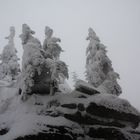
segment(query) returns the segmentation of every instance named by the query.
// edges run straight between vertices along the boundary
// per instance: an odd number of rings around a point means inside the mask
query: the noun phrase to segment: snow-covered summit
[[[31,95],[29,99],[25,101],[26,102],[21,101],[20,95],[16,94],[16,88],[15,90],[15,94],[12,94],[10,89],[7,94],[7,98],[3,98],[0,102],[0,139],[5,140],[31,140],[40,139],[44,140],[48,139],[55,140],[63,139],[68,140],[76,140],[80,139],[85,140],[90,140],[96,138],[103,138],[107,140],[111,138],[112,140],[116,138],[119,140],[137,140],[140,138],[138,127],[140,120],[140,114],[129,102],[125,100],[109,94],[103,94],[98,92],[97,94],[90,95],[86,93],[75,90],[68,94],[65,94],[61,92],[57,92],[54,96],[46,95]],[[2,87],[4,88],[0,94],[5,94],[4,89],[6,90],[6,87]],[[84,87],[90,88],[90,85],[86,84]],[[98,135],[98,133],[102,133],[106,131],[106,134]],[[82,84],[80,87],[83,87],[83,82]],[[10,88],[13,89],[12,85]]]

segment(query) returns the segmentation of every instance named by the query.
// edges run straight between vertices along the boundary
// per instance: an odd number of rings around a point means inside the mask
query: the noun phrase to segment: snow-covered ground
[[[15,83],[8,83],[10,82],[0,80],[0,101],[5,100],[8,98],[10,98],[14,96],[15,96],[15,95],[17,92],[17,88],[12,85]]]
[[[54,96],[46,95],[31,95],[26,102],[21,101],[21,95],[17,95],[17,89],[11,83],[1,82],[0,91],[0,132],[5,129],[6,133],[0,136],[0,140],[13,140],[19,137],[22,137],[30,135],[36,135],[39,133],[44,132],[51,133],[49,126],[59,127],[63,126],[67,129],[68,128],[72,129],[72,133],[83,134],[85,133],[83,128],[80,125],[78,121],[80,118],[84,119],[84,115],[90,114],[92,120],[96,119],[104,122],[104,123],[108,123],[108,120],[112,122],[113,118],[111,120],[107,114],[107,118],[102,116],[96,116],[97,114],[94,115],[94,109],[91,103],[93,103],[100,107],[105,107],[104,110],[114,110],[117,114],[121,113],[125,113],[124,117],[128,117],[127,114],[139,116],[139,112],[134,108],[130,105],[128,101],[121,99],[113,95],[107,94],[103,94],[101,93],[93,95],[89,95],[76,91],[74,91],[68,94],[60,92],[55,94]],[[86,109],[81,112],[81,115],[76,117],[74,116],[77,112],[80,104]],[[93,112],[87,112],[87,109],[91,107]],[[73,118],[68,119],[65,114],[72,116]],[[122,121],[120,116],[120,119],[118,115],[114,120],[118,118]],[[69,106],[73,105],[76,107],[72,108]],[[135,130],[140,131],[139,127]],[[129,122],[133,124],[133,120]],[[81,98],[82,95],[85,98]],[[73,119],[77,119],[74,122]],[[110,112],[105,112],[108,113]]]

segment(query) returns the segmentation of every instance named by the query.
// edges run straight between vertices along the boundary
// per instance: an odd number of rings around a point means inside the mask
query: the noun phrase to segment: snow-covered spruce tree
[[[22,67],[21,80],[19,86],[19,91],[20,91],[22,96],[22,100],[26,100],[27,99],[29,95],[36,94],[49,94],[53,95],[57,89],[57,80],[61,74],[61,73],[66,77],[68,77],[68,71],[67,67],[65,63],[59,60],[60,61],[56,61],[56,59],[54,59],[52,55],[49,51],[45,51],[45,49],[43,49],[39,40],[33,36],[35,33],[34,31],[30,29],[30,28],[27,24],[23,24],[22,27],[22,34],[20,35],[21,41],[22,39],[23,51],[24,49],[22,60]]]
[[[101,45],[100,40],[96,35],[96,34],[92,28],[89,28],[88,33],[89,31],[87,39],[88,40],[90,41],[86,51],[86,57],[87,55],[86,62],[86,77],[87,81],[95,87],[99,88],[102,92],[111,94],[119,96],[122,92],[121,88],[117,82],[117,79],[119,79],[119,74],[113,71],[115,70],[112,67],[112,63],[111,61],[106,54],[107,52],[106,48],[102,43]]]
[[[0,56],[1,63],[0,66],[0,79],[3,80],[9,80],[7,81],[15,80],[17,77],[20,71],[20,66],[18,62],[19,58],[17,56],[17,50],[15,48],[14,41],[15,33],[15,29],[12,25],[10,28],[10,35],[4,39],[8,39],[9,43],[8,41],[8,45],[5,46],[3,50],[1,55]]]
[[[43,44],[43,48],[46,53],[50,55],[54,63],[53,62],[53,67],[51,69],[51,90],[54,90],[56,88],[60,88],[58,89],[62,92],[68,92],[70,91],[70,87],[68,85],[65,80],[69,78],[68,69],[67,64],[66,66],[65,62],[61,61],[60,58],[60,53],[63,52],[63,51],[59,44],[57,43],[61,41],[60,38],[54,37],[53,36],[53,29],[49,28],[51,27],[46,26],[45,29],[45,39]],[[53,91],[50,92],[53,93]]]
[[[50,78],[49,69],[47,65],[47,63],[44,56],[43,55],[41,44],[39,40],[33,36],[35,33],[34,31],[30,29],[30,28],[27,24],[23,24],[22,27],[22,33],[20,36],[22,42],[23,48],[22,65],[22,70],[20,82],[19,87],[19,91],[21,91],[22,99],[22,100],[26,100],[28,96],[34,94],[32,93],[36,93],[41,94],[42,92],[47,93],[45,92],[49,92],[49,85],[48,85]]]

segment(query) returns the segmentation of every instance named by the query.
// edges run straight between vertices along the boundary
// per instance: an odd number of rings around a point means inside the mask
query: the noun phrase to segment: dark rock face
[[[73,103],[69,104],[65,104],[61,105],[62,107],[72,109],[76,109],[77,107],[77,105]]]
[[[113,97],[118,102],[109,102],[108,97],[109,99],[111,95],[108,95],[106,98],[106,95],[102,94],[102,95],[100,94],[100,97],[99,96],[99,95],[92,95],[93,99],[92,101],[91,96],[90,96],[86,98],[82,98],[80,101],[79,99],[75,101],[74,102],[72,98],[71,101],[71,103],[61,103],[61,107],[64,108],[65,108],[69,111],[68,112],[66,113],[62,112],[66,118],[75,122],[77,122],[81,124],[92,125],[97,124],[107,126],[113,126],[122,128],[125,127],[129,127],[136,128],[138,125],[140,121],[140,114],[129,104],[125,101],[117,97]],[[122,109],[119,109],[119,107],[114,107],[120,102]],[[126,108],[129,108],[129,110],[125,110],[125,107],[123,110],[123,104],[125,104]],[[102,101],[101,99],[98,103],[98,98],[104,98],[103,99],[103,101]],[[105,103],[103,104],[101,103],[104,101]],[[109,107],[113,105],[115,106],[113,107]],[[108,104],[109,104],[109,106],[105,105]],[[90,100],[91,98],[91,101],[88,100]],[[86,104],[83,103],[85,102]],[[88,104],[86,103],[89,102]],[[70,112],[74,112],[72,113]]]
[[[106,127],[98,126],[100,127],[95,128],[97,127],[93,127],[89,128],[88,134],[86,134],[93,138],[103,138],[107,140],[132,140],[131,134],[130,134],[127,132],[121,130],[121,129],[113,127]]]
[[[116,120],[109,121],[108,119],[104,120],[102,120],[102,118],[91,116],[87,114],[83,116],[81,113],[82,112],[77,111],[76,113],[72,114],[64,114],[64,117],[72,121],[77,122],[80,124],[85,125],[98,125],[109,126],[113,126],[117,127],[124,128],[126,125]]]
[[[140,122],[140,114],[126,101],[114,96],[113,99],[118,102],[109,102],[108,98],[112,99],[111,95],[105,96],[107,95],[101,94],[95,94],[97,95],[88,96],[87,98],[83,98],[80,100],[75,101],[71,100],[71,103],[67,103],[62,104],[61,102],[61,107],[63,108],[67,108],[68,112],[65,113],[63,112],[65,118],[72,121],[77,123],[84,127],[84,132],[87,132],[83,135],[91,137],[89,138],[91,139],[95,139],[116,140],[139,140],[140,138],[140,132],[136,132],[134,131],[137,126],[138,128],[138,126]],[[119,102],[120,104],[120,108],[116,106]],[[104,99],[103,100],[99,100],[98,96],[101,96],[99,97]],[[128,132],[126,128],[130,129]],[[68,113],[70,112],[70,109],[72,113]],[[90,98],[93,97],[93,100]],[[103,105],[102,101],[103,102],[105,103]]]
[[[14,140],[76,140],[78,136],[79,137],[83,137],[83,135],[79,135],[79,136],[73,133],[71,128],[69,128],[62,126],[59,127],[55,126],[47,126],[48,129],[49,127],[49,131],[45,131],[45,129],[43,132],[39,133],[36,135],[29,135],[24,137],[20,137]]]
[[[8,133],[9,129],[7,128],[2,129],[0,131],[0,135],[6,135],[4,134]]]
[[[40,133],[36,135],[31,135],[23,137],[20,137],[14,140],[76,140],[74,139],[69,136],[68,136],[61,134],[53,134],[53,136],[50,132],[50,134],[46,133]]]
[[[106,118],[109,118],[117,120],[121,120],[125,122],[128,122],[133,125],[131,126],[135,128],[136,127],[137,127],[140,121],[140,116],[135,115],[130,113],[121,112],[111,109],[104,107],[106,106],[101,106],[100,104],[100,106],[94,103],[90,103],[86,110],[87,113],[98,116]],[[93,109],[94,107],[94,111]]]
[[[79,103],[78,106],[78,110],[81,111],[85,111],[85,108],[83,104],[81,103]]]

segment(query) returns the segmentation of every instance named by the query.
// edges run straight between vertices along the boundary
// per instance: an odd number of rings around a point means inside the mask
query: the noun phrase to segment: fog
[[[23,23],[27,23],[36,33],[35,35],[42,43],[45,37],[44,32],[45,26],[49,26],[54,29],[54,36],[61,38],[61,47],[66,51],[61,54],[61,59],[66,62],[69,66],[69,73],[76,72],[81,79],[85,79],[84,73],[85,71],[85,62],[86,58],[85,53],[86,48],[89,42],[84,39],[87,37],[89,27],[93,28],[103,44],[107,47],[109,57],[112,61],[113,66],[114,70],[120,74],[120,78],[119,82],[122,87],[123,91],[121,97],[127,99],[136,107],[140,110],[140,73],[139,75],[140,69],[140,0],[74,0],[0,0],[0,53],[8,41],[3,38],[9,34],[9,29],[10,25],[15,26],[16,30],[15,44],[18,51],[18,55],[21,59],[23,52],[21,42],[19,37],[18,37],[21,32],[21,27]],[[72,80],[70,75],[69,83],[72,87]]]

